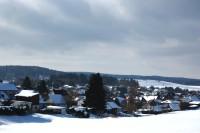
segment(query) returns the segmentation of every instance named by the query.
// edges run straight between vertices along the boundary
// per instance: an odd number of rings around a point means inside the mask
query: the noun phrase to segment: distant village
[[[2,80],[0,83],[0,115],[27,115],[33,113],[52,114],[56,114],[69,115],[80,118],[99,117],[130,117],[134,116],[137,117],[152,114],[157,114],[166,113],[174,111],[191,110],[200,108],[200,91],[193,91],[176,87],[177,88],[170,87],[166,87],[160,88],[152,86],[148,87],[140,86],[137,80],[131,79],[118,79],[120,84],[118,85],[108,85],[102,81],[102,78],[100,74],[94,74],[89,80],[88,84],[83,85],[75,84],[71,85],[67,84],[60,86],[55,87],[47,85],[46,83],[48,79],[43,79],[38,81],[38,85],[35,89],[31,87],[31,79],[26,76],[21,84],[17,84],[12,81],[6,81]]]

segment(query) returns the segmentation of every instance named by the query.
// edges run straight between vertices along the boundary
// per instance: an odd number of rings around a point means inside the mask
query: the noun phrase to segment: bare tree
[[[127,101],[126,110],[130,113],[134,113],[132,112],[137,110],[136,100],[136,97],[138,93],[139,83],[137,81],[133,80],[131,80],[129,84],[128,90],[128,94]]]

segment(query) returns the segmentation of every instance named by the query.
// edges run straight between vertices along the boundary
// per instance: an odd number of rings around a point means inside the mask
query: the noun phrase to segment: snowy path
[[[83,119],[69,118],[58,116],[43,115],[37,114],[29,116],[10,116],[12,117],[4,116],[0,116],[0,122],[6,123],[9,125],[0,125],[0,133],[32,133],[41,132],[56,133],[59,131],[71,133],[84,132],[91,133],[95,133],[118,132],[123,133],[121,132],[150,133],[200,133],[200,110],[192,110],[190,111],[185,111],[175,112],[167,114],[148,116],[144,117],[120,118],[116,118],[94,119]]]

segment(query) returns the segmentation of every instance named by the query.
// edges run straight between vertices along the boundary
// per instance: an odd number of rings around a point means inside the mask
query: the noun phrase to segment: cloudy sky
[[[146,1],[138,0],[0,0],[0,56],[1,58],[0,65],[37,65],[50,68],[67,71],[79,71],[100,72],[122,74],[161,75],[166,76],[178,76],[185,77],[200,78],[200,0],[150,0]]]

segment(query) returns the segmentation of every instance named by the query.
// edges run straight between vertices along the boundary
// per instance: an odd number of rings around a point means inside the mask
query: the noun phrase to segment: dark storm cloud
[[[65,70],[78,71],[95,71],[115,73],[140,74],[154,74],[174,76],[180,76],[199,77],[198,68],[200,65],[197,61],[200,56],[199,52],[200,46],[200,16],[199,12],[200,0],[148,0],[148,1],[134,0],[68,0],[0,0],[0,51],[2,57],[8,51],[14,54],[8,55],[6,60],[1,64],[36,64]]]

